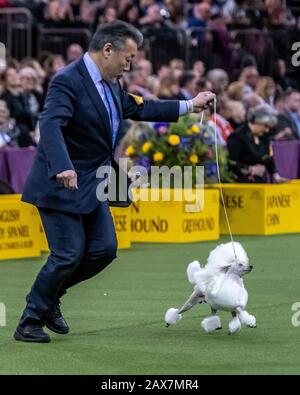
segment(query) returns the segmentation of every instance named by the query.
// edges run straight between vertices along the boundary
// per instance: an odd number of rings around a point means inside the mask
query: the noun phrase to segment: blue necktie
[[[108,94],[107,89],[109,89],[109,88],[104,80],[101,80],[102,85],[107,106],[109,115],[110,125],[112,134],[112,138],[113,146],[114,146],[116,135],[116,131],[114,130],[113,119],[113,112],[111,106],[110,100],[111,96],[111,93]]]

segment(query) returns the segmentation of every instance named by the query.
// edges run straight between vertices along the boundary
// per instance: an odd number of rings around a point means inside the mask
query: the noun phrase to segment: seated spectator
[[[31,58],[23,58],[20,67],[21,69],[25,67],[30,67],[35,70],[35,71],[37,75],[37,80],[35,84],[35,89],[38,93],[43,95],[43,87],[44,81],[46,77],[46,73],[39,62],[35,59]]]
[[[244,82],[247,86],[247,87],[253,91],[255,91],[257,83],[258,83],[259,75],[257,68],[254,66],[246,66],[246,67],[242,69],[242,70],[239,77],[239,81],[240,81]]]
[[[291,78],[290,79],[287,75],[286,63],[284,59],[277,59],[274,63],[274,79],[275,81],[280,87],[283,91],[288,90],[286,89],[291,88],[295,89],[297,85],[296,81]]]
[[[188,27],[191,28],[201,28],[205,29],[207,27],[207,23],[210,17],[211,11],[211,5],[206,2],[197,2],[193,7],[192,14],[188,19]]]
[[[167,11],[167,15],[173,27],[185,29],[187,26],[187,22],[185,16],[185,11],[184,2],[181,1],[183,0],[165,0],[164,2],[167,8],[166,11]]]
[[[229,135],[233,132],[233,128],[232,126],[227,119],[229,119],[231,115],[227,104],[228,102],[229,101],[224,98],[219,98],[217,101],[217,109],[216,119],[214,114],[212,114],[207,124],[213,128],[214,128],[216,122],[217,139],[217,143],[222,146],[226,146],[226,142]]]
[[[129,4],[128,4],[124,11],[124,13],[120,19],[124,20],[124,21],[133,25],[137,28],[138,28],[139,30],[140,26],[139,20],[141,16],[139,7],[136,5],[131,3]]]
[[[48,86],[53,77],[57,71],[58,71],[65,66],[65,62],[62,56],[57,54],[51,54],[45,59],[44,64],[44,68],[46,73],[46,77],[44,83],[43,89],[45,94],[47,93]]]
[[[197,86],[197,78],[195,74],[192,72],[188,71],[183,73],[179,79],[179,85],[180,89],[179,94],[179,99],[182,100],[190,100],[194,98],[196,94]]]
[[[33,133],[35,126],[34,120],[29,110],[27,101],[22,91],[19,75],[15,69],[9,68],[2,74],[2,79],[4,87],[4,91],[0,97],[0,99],[5,101],[10,112],[10,116],[15,119],[17,127],[19,128],[21,132],[19,136],[18,141],[20,147],[34,146]]]
[[[38,118],[40,111],[41,113],[43,102],[43,95],[39,93],[36,89],[36,85],[38,80],[37,74],[33,68],[29,67],[26,67],[21,69],[19,73],[21,85],[24,97],[26,101],[27,107],[34,121],[34,126],[36,125]]]
[[[241,81],[234,81],[236,82],[232,82],[228,87],[227,92],[228,97],[232,100],[238,101],[242,101],[244,97],[245,94],[249,93],[249,91],[247,88],[245,83]]]
[[[207,73],[206,77],[212,84],[213,88],[213,92],[217,94],[218,95],[223,95],[227,88],[228,87],[229,79],[228,75],[226,71],[222,69],[212,69]]]
[[[78,60],[83,56],[84,52],[82,47],[78,44],[74,43],[75,44],[71,44],[67,49],[66,60],[66,64],[68,64],[74,61]]]
[[[68,2],[63,4],[60,0],[50,0],[44,10],[44,20],[43,25],[47,28],[56,28],[65,27],[69,25],[72,19],[72,10]]]
[[[229,100],[227,103],[228,114],[228,118],[227,119],[233,128],[234,130],[241,126],[245,121],[246,119],[246,110],[244,105],[242,102],[238,101]]]
[[[179,79],[181,75],[182,75],[185,70],[185,63],[182,59],[174,58],[169,63],[170,66],[174,77],[178,79]]]
[[[198,60],[194,62],[192,70],[196,75],[198,79],[202,78],[204,76],[205,72],[205,63],[200,60]]]
[[[278,115],[278,123],[276,127],[275,135],[277,135],[277,139],[281,139],[282,132],[284,131],[284,139],[300,139],[300,116],[299,112],[300,104],[300,92],[296,91],[292,91],[287,93],[284,97],[284,101],[283,108]]]
[[[227,146],[229,154],[229,159],[234,162],[230,165],[238,178],[238,182],[251,183],[261,183],[266,181],[266,173],[268,172],[272,178],[272,182],[280,182],[284,181],[277,172],[271,151],[270,142],[268,135],[269,130],[276,125],[277,118],[274,112],[271,112],[269,108],[263,107],[259,107],[249,110],[247,118],[247,122],[230,134],[227,140]]]
[[[265,77],[260,77],[257,82],[255,91],[264,101],[264,102],[272,107],[274,106],[274,100],[276,92],[276,86],[274,81],[271,77],[267,77],[263,76]]]
[[[18,147],[18,138],[20,134],[20,131],[16,124],[15,120],[10,118],[9,110],[8,109],[5,101],[1,100],[0,101],[0,148],[7,147],[7,146],[14,147]]]
[[[171,77],[167,76],[163,78],[162,78],[160,82],[160,85],[158,93],[158,98],[161,99],[167,100],[178,99],[179,91],[179,86],[177,81],[174,77],[170,76]]]
[[[211,82],[206,79],[202,77],[203,78],[198,79],[196,83],[196,94],[207,91],[212,91],[213,88]]]

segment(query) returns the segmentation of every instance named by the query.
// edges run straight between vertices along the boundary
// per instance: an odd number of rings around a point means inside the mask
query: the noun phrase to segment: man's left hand
[[[196,112],[200,112],[205,109],[207,109],[210,103],[215,99],[216,95],[213,93],[209,91],[204,91],[206,92],[200,92],[193,100],[192,98],[193,107],[193,111]]]

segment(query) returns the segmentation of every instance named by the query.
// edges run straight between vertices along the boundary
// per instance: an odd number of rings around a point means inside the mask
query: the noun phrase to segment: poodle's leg
[[[210,317],[206,317],[201,323],[202,328],[207,332],[211,332],[213,331],[222,329],[221,321],[219,316],[215,315],[217,314],[217,310],[211,307],[211,315]]]
[[[231,313],[233,318],[230,322],[228,328],[228,334],[230,335],[240,330],[241,326],[241,323],[237,315],[236,311],[232,311]]]
[[[243,308],[238,307],[236,310],[238,317],[241,323],[242,324],[248,326],[252,328],[256,328],[256,320],[255,316],[251,315],[245,310],[241,309]]]
[[[193,290],[195,291],[192,293],[188,299],[182,306],[179,310],[179,313],[181,313],[185,312],[190,309],[196,304],[198,303],[202,303],[204,300],[204,295],[197,290]]]
[[[195,304],[200,303],[202,303],[204,299],[204,295],[200,294],[198,290],[194,290],[194,291],[180,309],[176,309],[174,308],[168,309],[165,315],[165,320],[167,328],[168,327],[173,324],[175,324],[182,318],[182,314],[192,308]]]

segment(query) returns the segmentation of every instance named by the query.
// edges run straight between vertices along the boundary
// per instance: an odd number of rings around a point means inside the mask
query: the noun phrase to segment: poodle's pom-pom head
[[[168,309],[165,315],[165,321],[168,326],[176,324],[182,317],[182,315],[178,313],[178,309],[174,308],[169,308],[171,309]]]
[[[196,281],[195,274],[199,273],[199,272],[201,268],[199,261],[197,261],[195,260],[188,265],[187,269],[187,273],[188,281],[193,285],[197,284],[196,283]]]
[[[218,329],[221,329],[222,327],[220,318],[217,316],[212,316],[210,317],[206,317],[201,323],[202,328],[208,333]]]
[[[247,264],[249,261],[246,252],[240,243],[234,241],[234,250],[233,248],[232,241],[228,243],[219,245],[210,253],[207,264],[208,266],[216,269],[220,269],[229,265],[235,262],[235,253],[238,260]]]

